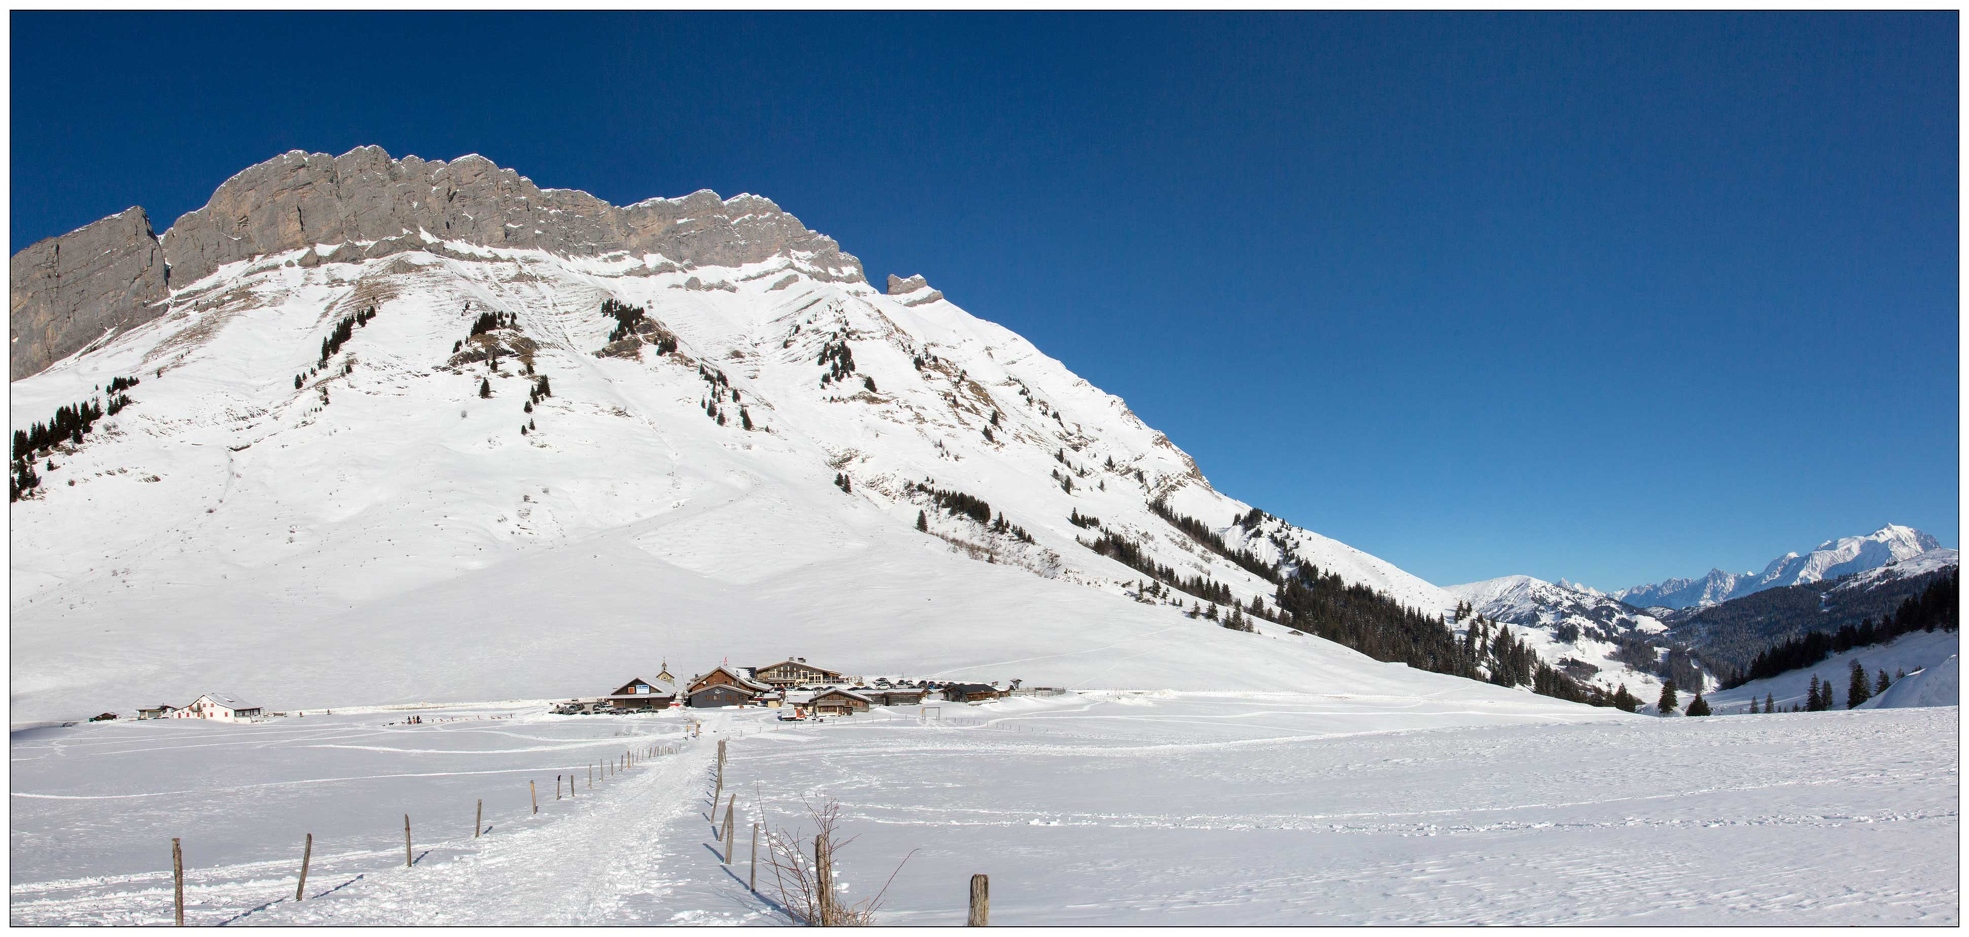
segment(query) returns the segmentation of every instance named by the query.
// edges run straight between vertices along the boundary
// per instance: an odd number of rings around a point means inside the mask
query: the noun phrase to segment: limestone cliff
[[[140,207],[30,247],[13,258],[11,381],[27,376],[89,345],[110,329],[123,329],[155,317],[162,310],[167,266],[173,284],[189,285],[232,261],[313,247],[302,263],[351,261],[414,249],[444,250],[437,242],[457,242],[486,247],[543,250],[562,255],[655,254],[678,266],[745,264],[785,255],[815,279],[854,282],[866,280],[859,261],[764,197],[741,195],[727,200],[708,190],[617,207],[582,191],[541,188],[525,177],[474,154],[447,163],[410,156],[399,160],[373,145],[336,156],[293,151],[244,170],[220,185],[206,205],[180,217],[161,239],[152,237],[147,218]]]
[[[163,312],[167,292],[167,269],[162,250],[143,208],[133,207],[63,235],[39,241],[12,256],[10,271],[10,381],[29,376],[111,334],[149,321]]]

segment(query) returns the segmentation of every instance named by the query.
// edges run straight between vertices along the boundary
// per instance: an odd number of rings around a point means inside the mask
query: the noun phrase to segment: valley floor
[[[553,717],[522,703],[423,709],[415,726],[404,711],[347,711],[238,727],[182,721],[17,730],[12,734],[11,923],[169,923],[171,836],[184,839],[188,924],[787,923],[773,902],[746,889],[751,823],[799,831],[806,801],[838,800],[849,844],[835,860],[846,903],[871,898],[906,855],[876,920],[894,924],[961,924],[970,874],[990,874],[992,924],[1354,924],[1359,923],[1958,924],[1957,708],[1659,719],[1583,708],[1568,717],[1539,702],[1267,694],[1102,692],[871,713],[818,725],[781,725],[770,711],[686,711],[639,717]],[[728,789],[738,795],[737,862],[722,864],[712,830],[715,739],[729,739]],[[666,751],[587,789],[584,767],[633,749]],[[303,832],[317,838],[306,902],[292,901]],[[402,814],[411,814],[416,867],[403,868]],[[574,799],[554,799],[556,773],[581,779]],[[487,830],[474,842],[471,815],[483,798]],[[539,785],[541,811],[530,813],[527,781]],[[689,717],[703,720],[701,738],[686,739]]]

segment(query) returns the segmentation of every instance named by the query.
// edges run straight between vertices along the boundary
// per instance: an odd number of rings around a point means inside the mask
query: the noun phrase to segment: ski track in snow
[[[753,821],[811,840],[802,801],[838,800],[850,843],[836,855],[844,902],[869,899],[907,854],[877,920],[893,924],[959,923],[970,873],[992,875],[993,924],[1957,924],[1957,709],[1943,708],[1659,720],[1583,708],[1574,716],[1459,700],[1364,700],[1342,696],[1110,691],[873,712],[819,725],[777,723],[773,711],[689,711],[637,717],[552,717],[513,704],[424,710],[425,718],[517,712],[510,720],[384,726],[400,714],[349,714],[237,727],[175,723],[32,730],[15,734],[12,923],[169,923],[169,836],[186,838],[188,924],[785,924],[787,917],[744,884]],[[648,744],[676,748],[563,801],[549,793],[573,754],[590,764]],[[717,738],[731,740],[725,790],[738,795],[736,863],[720,862],[711,798]],[[307,902],[292,901],[300,833],[317,834]],[[133,790],[173,772],[212,783],[166,794]],[[459,822],[483,796],[489,831],[474,843]],[[417,866],[402,868],[401,813],[412,813]],[[539,783],[542,812],[531,815],[523,780]],[[349,745],[362,734],[426,744]],[[686,717],[704,720],[703,737],[687,740]],[[339,772],[355,761],[399,771]],[[213,760],[213,739],[238,740]]]

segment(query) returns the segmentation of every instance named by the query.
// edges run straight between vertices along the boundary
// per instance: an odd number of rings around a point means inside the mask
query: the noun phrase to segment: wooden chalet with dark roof
[[[952,683],[941,686],[943,700],[954,702],[976,702],[996,699],[1005,696],[1006,692],[988,684],[968,683]]]

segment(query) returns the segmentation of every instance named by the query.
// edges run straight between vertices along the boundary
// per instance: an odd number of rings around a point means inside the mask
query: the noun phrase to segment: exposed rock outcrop
[[[944,295],[939,291],[930,288],[925,277],[919,274],[906,278],[902,278],[890,273],[887,282],[887,295],[898,298],[905,306],[916,306],[944,299]]]
[[[179,284],[191,284],[227,263],[303,248],[302,265],[362,260],[410,250],[448,251],[436,242],[449,241],[484,247],[544,250],[567,256],[598,256],[619,252],[662,255],[666,270],[702,265],[734,266],[786,255],[800,273],[824,281],[863,282],[861,262],[765,198],[747,194],[724,199],[709,190],[617,207],[582,191],[540,188],[529,179],[475,154],[448,163],[409,157],[398,160],[373,145],[336,156],[293,151],[244,170],[221,184],[205,206],[181,216],[161,239],[152,237],[146,215],[137,208],[28,248],[14,258],[10,323],[13,333],[12,381],[33,374],[94,341],[107,330],[125,328],[158,315],[155,304],[166,298],[165,271]]]
[[[13,256],[10,268],[10,381],[32,375],[110,334],[147,322],[161,314],[168,291],[165,258],[143,209],[136,206],[68,233],[36,242]]]

